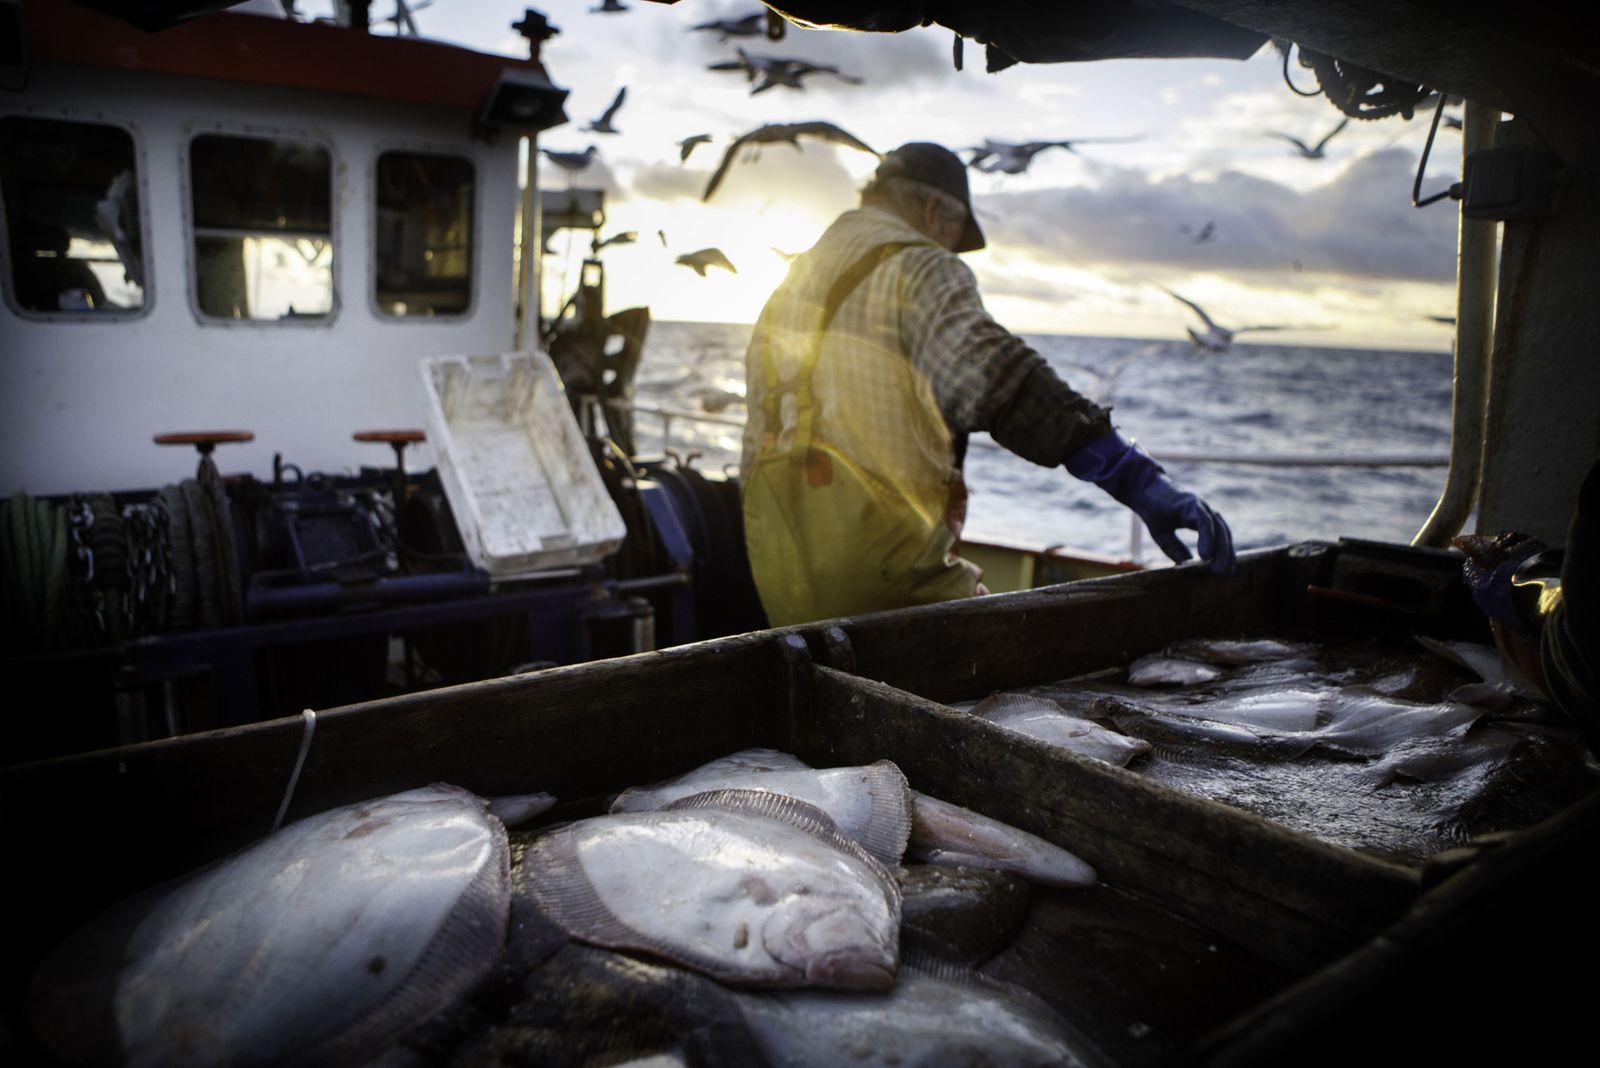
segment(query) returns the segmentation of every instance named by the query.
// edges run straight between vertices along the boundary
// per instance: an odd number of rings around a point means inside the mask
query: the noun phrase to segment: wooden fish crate
[[[1437,1050],[1440,1038],[1426,1017],[1501,967],[1531,967],[1561,933],[1593,948],[1593,922],[1574,922],[1599,896],[1585,855],[1600,838],[1600,806],[1591,799],[1469,861],[1412,869],[1325,843],[1235,808],[1172,791],[1131,771],[1052,751],[942,703],[1118,664],[1182,638],[1272,634],[1307,639],[1380,633],[1473,636],[1479,627],[1449,559],[1379,546],[1308,544],[1246,554],[1232,581],[1192,568],[1139,573],[971,601],[721,639],[642,655],[431,691],[319,712],[288,818],[441,780],[487,795],[548,790],[574,815],[591,814],[605,796],[753,745],[787,750],[817,766],[893,759],[917,789],[998,818],[1070,848],[1098,868],[1104,885],[1085,891],[1039,890],[1024,935],[985,969],[1043,995],[1095,1040],[1114,1064],[1279,1063],[1284,1057],[1366,1050],[1378,1026],[1410,1021],[1385,1050]],[[303,719],[284,720],[9,768],[0,773],[0,814],[22,924],[5,961],[7,1023],[21,1027],[18,1010],[29,969],[61,935],[113,900],[243,846],[270,829],[307,729]],[[1540,909],[1500,909],[1538,888]]]

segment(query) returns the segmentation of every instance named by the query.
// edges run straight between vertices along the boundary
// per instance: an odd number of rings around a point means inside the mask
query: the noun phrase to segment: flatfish
[[[1457,641],[1443,641],[1416,634],[1415,640],[1436,655],[1479,676],[1484,682],[1506,686],[1515,696],[1538,700],[1544,699],[1543,693],[1514,668],[1506,665],[1495,647],[1476,643]]]
[[[918,952],[910,952],[899,982],[886,994],[845,994],[811,991],[740,995],[737,1000],[762,1051],[775,1068],[834,1068],[846,1064],[863,1068],[943,1068],[950,1065],[1090,1066],[1107,1063],[1094,1046],[1042,1000],[1020,988],[992,980],[966,967]]]
[[[1174,685],[1191,686],[1217,679],[1224,673],[1219,667],[1196,660],[1178,657],[1163,653],[1156,653],[1139,658],[1128,666],[1128,683],[1134,686],[1144,687]]]
[[[143,1065],[360,1064],[435,1010],[462,997],[492,969],[505,938],[510,897],[506,832],[474,793],[440,784],[328,811],[292,824],[235,855],[108,913],[68,940],[40,967],[30,992],[30,1012],[45,1043],[67,1061]]]
[[[882,865],[842,833],[822,810],[793,798],[764,791],[724,790],[693,795],[658,811],[614,814],[566,825],[530,845],[521,871],[538,906],[573,937],[598,945],[654,954],[734,985],[882,990],[894,985],[902,904],[897,884]]]
[[[916,930],[936,939],[972,966],[980,965],[1011,944],[1026,919],[1034,896],[1029,881],[1014,872],[917,864],[907,866],[901,880],[903,904],[903,931]]]
[[[885,865],[897,865],[903,855],[911,828],[910,794],[905,777],[891,761],[880,761],[868,766],[813,769],[788,756],[798,766],[780,767],[784,754],[759,749],[715,761],[678,778],[648,787],[635,787],[621,793],[610,807],[613,813],[658,810],[683,797],[714,790],[737,789],[761,790],[792,797],[823,810],[843,832]]]
[[[1096,880],[1095,869],[1072,853],[1044,839],[968,809],[913,791],[913,827],[907,854],[932,864],[1016,872],[1042,884],[1063,887],[1091,886]]]
[[[1027,694],[999,693],[985,699],[973,709],[973,713],[997,725],[1050,745],[1118,766],[1124,766],[1136,757],[1150,751],[1150,743],[1108,729],[1090,720],[1070,713],[1054,700]]]
[[[1292,661],[1309,665],[1313,663],[1313,647],[1270,639],[1238,640],[1195,639],[1181,642],[1171,648],[1173,653],[1181,657],[1234,666],[1280,661]]]
[[[743,1020],[732,991],[698,972],[567,940],[560,950],[523,979],[521,994],[497,1022],[462,1045],[448,1061],[452,1068],[589,1068],[596,1065],[671,1064],[737,1068],[759,1068],[765,1060]],[[444,1063],[441,1057],[423,1063]]]

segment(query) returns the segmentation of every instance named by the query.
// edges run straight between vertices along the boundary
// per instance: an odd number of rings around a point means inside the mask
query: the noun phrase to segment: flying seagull
[[[808,137],[821,139],[864,151],[876,156],[880,155],[867,144],[836,125],[821,120],[789,124],[768,124],[742,135],[731,144],[703,193],[702,200],[708,200],[721,183],[727,171],[739,153],[749,146],[780,142],[789,143],[799,150],[799,138]]]
[[[758,36],[766,34],[766,11],[762,10],[740,18],[726,18],[707,21],[689,27],[689,31],[709,31],[718,33],[718,43],[724,43],[732,37]]]
[[[983,145],[967,149],[973,154],[967,165],[985,173],[1019,174],[1026,170],[1036,155],[1047,149],[1060,147],[1076,154],[1075,145],[1089,143],[1106,143],[1136,141],[1138,137],[1121,137],[1117,138],[1095,138],[1015,143],[985,139]]]
[[[553,163],[570,174],[575,174],[591,164],[598,153],[597,146],[590,145],[582,152],[564,152],[541,148],[539,151]]]
[[[1186,224],[1179,227],[1180,232],[1186,234],[1194,234],[1192,241],[1196,244],[1201,244],[1210,241],[1214,236],[1216,227],[1214,220],[1208,220],[1196,234],[1191,227]]]
[[[680,162],[686,162],[690,155],[698,145],[709,142],[713,139],[711,134],[697,134],[686,138],[676,143],[680,148]]]
[[[620,89],[611,103],[601,117],[587,124],[584,131],[604,134],[616,134],[620,132],[612,126],[612,121],[625,100],[627,89],[625,86]]]
[[[1329,329],[1323,325],[1298,326],[1285,324],[1244,326],[1231,329],[1221,327],[1212,320],[1201,306],[1164,286],[1156,285],[1195,312],[1204,324],[1204,331],[1198,331],[1191,327],[1184,327],[1191,341],[1195,347],[1205,353],[1215,354],[1228,351],[1236,334],[1252,331],[1271,331],[1295,329],[1306,330]]]
[[[592,244],[592,252],[597,252],[609,246],[631,244],[637,240],[638,235],[637,231],[622,231],[602,240],[596,239]]]
[[[844,73],[837,67],[817,64],[801,59],[751,55],[738,47],[738,59],[709,65],[707,70],[744,72],[747,82],[755,82],[751,96],[779,85],[804,90],[802,78],[807,75],[820,73],[829,74],[851,84],[861,84],[862,79]]]
[[[731,273],[737,273],[737,269],[720,249],[712,247],[678,256],[675,263],[691,267],[701,277],[706,277],[707,268],[713,266],[724,268]]]
[[[1290,135],[1274,131],[1265,131],[1266,136],[1270,136],[1284,140],[1294,145],[1302,158],[1314,160],[1320,160],[1325,158],[1324,151],[1330,140],[1347,126],[1350,120],[1347,116],[1314,146],[1309,146],[1304,142]]]

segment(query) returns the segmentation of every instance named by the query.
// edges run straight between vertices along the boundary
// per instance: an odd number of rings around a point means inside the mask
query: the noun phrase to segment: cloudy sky
[[[575,179],[609,191],[609,232],[638,230],[639,242],[605,250],[609,309],[648,303],[658,319],[751,321],[787,267],[781,252],[800,252],[854,200],[875,163],[866,153],[815,142],[765,147],[758,160],[736,164],[709,204],[700,200],[706,181],[731,138],[767,122],[833,121],[880,151],[916,139],[962,148],[989,138],[1011,141],[1137,137],[1134,141],[1046,151],[1022,175],[969,174],[989,248],[968,257],[995,317],[1017,331],[1161,338],[1180,337],[1190,314],[1154,283],[1198,301],[1223,325],[1292,324],[1320,329],[1261,338],[1348,347],[1448,350],[1450,332],[1426,317],[1452,314],[1456,218],[1451,201],[1417,211],[1407,202],[1430,115],[1352,124],[1329,143],[1326,160],[1307,160],[1265,131],[1280,131],[1314,144],[1342,117],[1325,98],[1296,97],[1283,83],[1279,55],[1268,47],[1249,60],[1139,60],[1019,66],[986,74],[981,49],[968,43],[965,71],[953,69],[950,32],[933,27],[890,36],[791,29],[781,43],[755,37],[726,41],[694,24],[760,9],[748,0],[683,0],[672,6],[630,0],[624,13],[598,13],[599,0],[548,0],[538,6],[562,32],[545,45],[544,60],[554,82],[571,90],[566,108],[573,121],[542,136],[541,147],[569,151],[599,145],[600,161]],[[526,6],[518,0],[437,0],[414,15],[423,35],[495,52],[519,55],[523,43],[510,27]],[[780,87],[752,96],[741,73],[709,71],[741,45],[754,54],[804,58],[864,79],[860,85],[818,74],[800,91]],[[588,239],[563,233],[546,263],[548,288],[572,283]],[[1459,168],[1460,134],[1441,130],[1423,192],[1447,186]],[[736,276],[714,269],[702,280],[673,258],[707,246],[721,247],[739,270]],[[612,137],[582,132],[624,85],[629,89]],[[716,138],[680,164],[676,142],[695,133]],[[546,189],[566,186],[568,175],[546,164],[540,178]],[[1290,68],[1302,88],[1316,86],[1309,71]],[[388,15],[389,0],[374,0],[374,17]],[[1210,222],[1211,239],[1194,238]]]

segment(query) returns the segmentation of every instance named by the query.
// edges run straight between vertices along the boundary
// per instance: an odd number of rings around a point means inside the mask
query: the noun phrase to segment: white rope
[[[298,783],[301,772],[307,758],[316,727],[316,712],[308,708],[302,711],[303,731],[299,751],[271,830],[275,833],[282,826]]]

